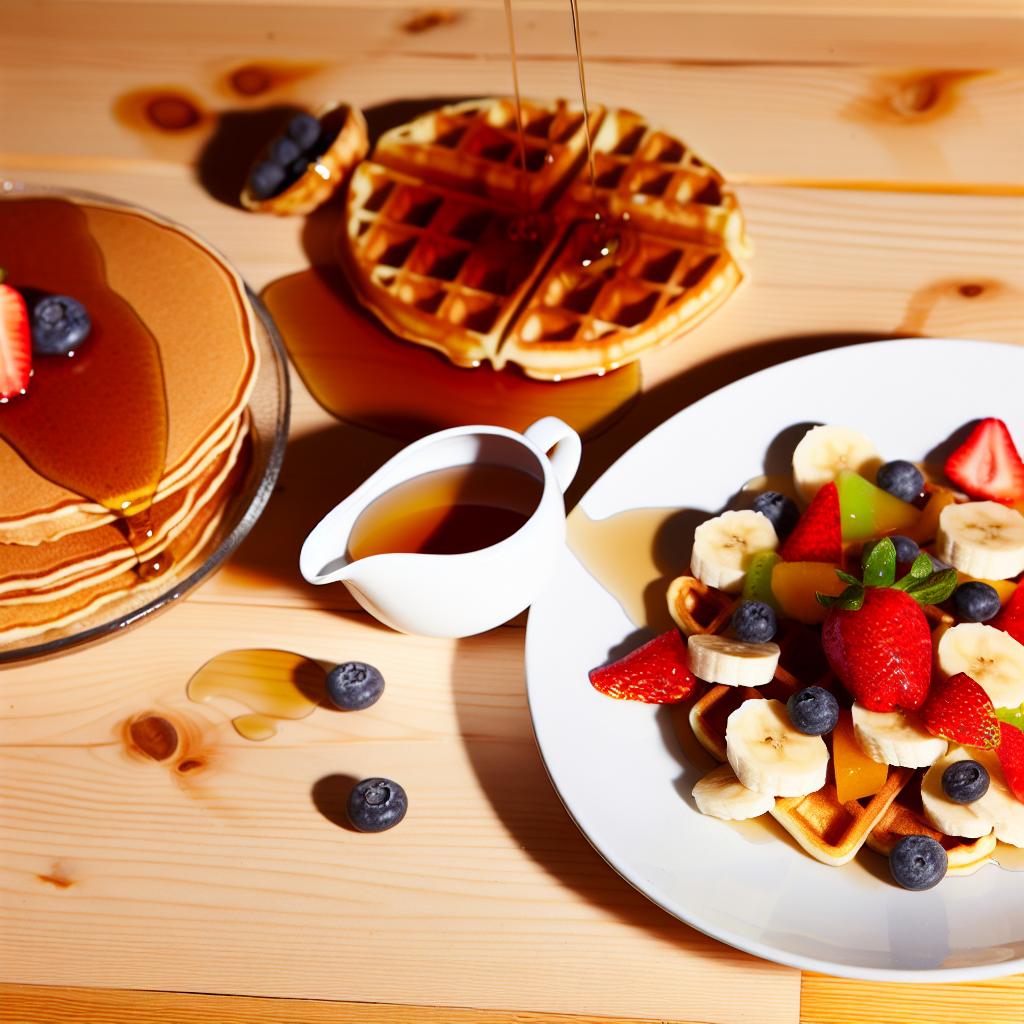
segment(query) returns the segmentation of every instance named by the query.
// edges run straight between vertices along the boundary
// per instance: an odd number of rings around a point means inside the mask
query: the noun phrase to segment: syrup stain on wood
[[[180,88],[172,87],[152,87],[127,92],[116,99],[113,106],[114,116],[125,126],[140,132],[174,136],[188,134],[208,123],[213,116],[198,99]]]
[[[407,34],[418,35],[430,31],[439,27],[455,23],[460,17],[459,13],[449,8],[435,8],[419,11],[413,15],[401,25],[401,30]]]
[[[163,761],[173,756],[179,746],[179,738],[177,729],[168,719],[160,715],[146,713],[130,722],[128,728],[130,739],[136,751],[155,761]]]
[[[935,70],[906,73],[901,75],[883,74],[871,79],[868,94],[855,100],[840,113],[847,118],[875,125],[891,124],[912,125],[930,123],[945,116],[955,109],[962,98],[963,85],[991,73],[985,70],[965,70]]]
[[[277,61],[259,61],[244,64],[229,71],[218,83],[219,90],[232,97],[254,98],[279,90],[316,74],[322,70],[324,65],[317,63],[297,63]]]
[[[58,889],[65,890],[73,886],[75,882],[68,875],[68,873],[63,865],[58,861],[53,864],[49,873],[45,874],[37,874],[36,877],[39,881],[53,886]]]
[[[956,325],[936,322],[962,318],[976,316],[975,306],[964,307],[965,301],[975,304],[979,302],[985,303],[996,300],[1010,292],[1009,286],[999,280],[979,278],[970,280],[952,278],[939,280],[914,292],[909,299],[902,322],[894,330],[897,335],[922,335],[944,333]]]

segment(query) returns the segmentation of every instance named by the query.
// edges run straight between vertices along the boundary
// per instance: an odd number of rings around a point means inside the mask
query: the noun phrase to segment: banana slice
[[[947,505],[940,514],[936,543],[938,557],[952,565],[961,572],[976,578],[999,580],[1009,579],[1024,571],[1024,516],[1016,510],[992,501],[982,501]]]
[[[945,754],[948,746],[947,741],[930,733],[915,719],[899,711],[879,712],[869,710],[855,702],[851,709],[853,725],[858,742],[869,757],[878,762],[899,767],[916,768],[929,767]]]
[[[805,503],[809,502],[822,486],[834,480],[842,470],[852,470],[872,480],[882,461],[873,442],[862,432],[842,426],[825,425],[814,427],[805,434],[793,452],[792,465],[797,491]]]
[[[1024,646],[1007,633],[983,623],[961,623],[945,631],[938,643],[936,651],[938,667],[947,677],[963,672],[975,680],[986,692],[996,707],[1017,707],[1024,702]]]
[[[708,682],[734,686],[756,687],[766,685],[774,678],[780,655],[780,647],[773,642],[753,643],[736,640],[713,634],[695,634],[688,637],[687,645],[690,669],[698,677]]]
[[[777,700],[752,699],[746,701],[728,716],[726,731],[726,744],[728,761],[740,783],[750,789],[780,797],[803,796],[818,790],[825,784],[829,756],[827,748],[821,736],[809,736],[799,732],[791,725],[785,706]]]
[[[726,820],[743,820],[759,816],[774,807],[775,797],[771,794],[754,791],[740,784],[729,764],[723,764],[714,769],[697,782],[692,791],[693,798],[702,814]]]
[[[968,838],[978,838],[993,832],[998,840],[1014,846],[1024,847],[1024,803],[1016,799],[1007,785],[996,752],[974,748],[954,747],[928,770],[922,782],[922,802],[926,815],[935,827],[950,835]],[[941,785],[942,773],[949,764],[964,759],[975,760],[985,767],[990,777],[989,789],[982,797],[970,804],[958,804],[946,798]]]
[[[746,572],[754,555],[760,552],[778,548],[778,538],[773,526],[766,516],[753,510],[735,510],[726,512],[697,526],[694,534],[691,564],[694,575],[705,584],[730,593],[741,589]]]

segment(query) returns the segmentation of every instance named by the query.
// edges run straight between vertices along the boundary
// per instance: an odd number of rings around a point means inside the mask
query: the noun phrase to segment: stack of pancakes
[[[18,403],[44,402],[48,369],[40,356],[27,394],[0,408],[0,647],[85,622],[102,609],[113,614],[118,600],[164,589],[200,556],[217,531],[248,468],[250,426],[247,405],[258,368],[253,313],[240,278],[217,255],[181,228],[129,209],[92,202],[27,197],[0,199],[0,261],[15,288],[75,294],[74,255],[69,263],[67,246],[90,239],[78,291],[89,294],[89,274],[99,273],[143,338],[147,331],[158,351],[156,387],[133,396],[130,378],[116,381],[116,393],[102,398],[124,408],[103,420],[109,425],[102,439],[42,428],[17,429]],[[116,479],[121,466],[130,466],[140,450],[162,454],[143,491],[135,490],[130,504],[113,485],[96,483],[95,493],[87,493],[89,480]],[[94,326],[86,345],[116,345],[118,324],[104,320],[106,306],[96,301],[90,311]],[[79,395],[72,386],[69,401],[81,401],[84,420],[95,397],[85,383]],[[141,401],[166,403],[159,416],[135,411]],[[159,432],[160,437],[140,437],[145,428]],[[82,360],[83,381],[88,381],[88,365]],[[60,238],[59,224],[73,228]]]

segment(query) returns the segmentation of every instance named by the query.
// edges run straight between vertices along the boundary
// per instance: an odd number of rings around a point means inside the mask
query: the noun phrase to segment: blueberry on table
[[[796,730],[807,735],[820,736],[833,730],[838,722],[839,714],[838,702],[833,694],[819,686],[810,686],[796,692],[787,700],[787,710],[791,723]]]
[[[910,564],[920,555],[920,549],[917,543],[910,538],[899,534],[894,534],[889,537],[895,547],[897,563]]]
[[[753,509],[765,515],[771,522],[780,540],[784,540],[792,531],[799,518],[799,510],[793,500],[778,492],[769,490],[758,495],[753,502]]]
[[[772,639],[777,629],[777,621],[774,609],[764,601],[750,600],[739,604],[732,615],[731,624],[737,638],[745,642],[754,643],[764,643]]]
[[[328,672],[326,680],[327,695],[333,704],[343,710],[362,710],[374,704],[382,695],[384,688],[384,680],[378,669],[366,663],[353,661],[337,665]]]
[[[284,183],[287,174],[282,166],[270,160],[259,163],[255,166],[250,174],[249,185],[251,191],[257,199],[267,199],[276,193]]]
[[[357,829],[364,832],[380,832],[391,828],[401,822],[407,812],[408,804],[407,796],[402,786],[386,778],[370,778],[360,782],[352,789],[347,804],[347,811],[350,822]]]
[[[956,616],[963,621],[979,623],[990,621],[1000,611],[1001,605],[998,593],[991,585],[976,581],[970,581],[960,585],[953,594],[953,605]]]
[[[313,150],[319,140],[321,128],[318,119],[307,113],[296,114],[289,122],[286,131],[287,136],[295,142],[302,151],[307,152]]]
[[[292,139],[286,136],[274,140],[270,148],[270,159],[282,167],[289,167],[301,154],[301,147]]]
[[[920,470],[911,462],[904,460],[893,460],[882,465],[877,472],[876,482],[879,487],[895,497],[907,502],[912,502],[921,494],[924,484],[924,477]]]
[[[903,888],[913,891],[922,891],[932,888],[945,876],[948,864],[946,851],[934,838],[922,835],[906,835],[894,847],[889,856],[890,871],[894,880]]]
[[[943,791],[947,798],[959,804],[970,804],[984,796],[990,786],[990,777],[986,768],[977,761],[967,759],[951,763],[944,771],[941,780]]]
[[[46,295],[34,303],[30,316],[30,327],[32,347],[35,352],[42,355],[65,355],[72,352],[84,342],[91,330],[91,320],[85,307],[73,297],[62,295]]]

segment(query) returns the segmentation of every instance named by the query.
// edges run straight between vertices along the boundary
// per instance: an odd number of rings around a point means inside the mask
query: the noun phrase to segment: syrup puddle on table
[[[201,703],[213,703],[218,697],[233,700],[249,708],[249,712],[232,718],[232,725],[243,738],[254,741],[262,741],[276,735],[279,720],[298,720],[309,716],[321,702],[325,694],[326,672],[322,665],[312,659],[284,650],[250,650],[231,651],[217,656],[202,666],[191,678],[186,689],[189,699]]]

